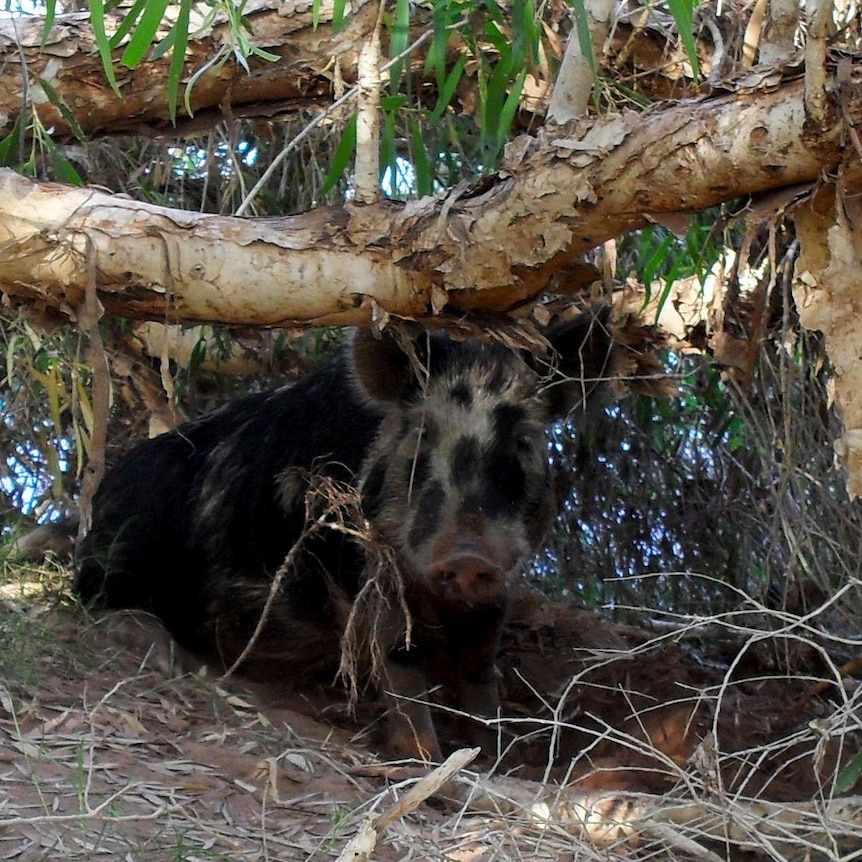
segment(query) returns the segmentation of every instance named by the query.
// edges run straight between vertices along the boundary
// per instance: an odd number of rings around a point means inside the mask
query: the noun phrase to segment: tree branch
[[[176,322],[277,326],[291,323],[338,324],[367,323],[376,307],[410,317],[426,316],[441,308],[506,311],[550,288],[558,291],[581,286],[569,271],[581,253],[608,239],[648,224],[662,213],[697,212],[724,200],[817,179],[844,157],[841,119],[808,137],[801,79],[774,88],[736,93],[559,127],[533,138],[524,136],[511,143],[499,173],[472,187],[405,204],[343,205],[287,218],[249,220],[160,208],[104,193],[33,182],[6,170],[0,172],[0,289],[9,296],[26,298],[74,315],[86,288],[86,247],[95,255],[99,298],[108,312],[125,317]],[[847,88],[846,117],[857,124],[862,114],[862,87]]]
[[[312,4],[291,0],[275,7],[270,0],[249,0],[243,11],[255,45],[281,57],[280,64],[249,58],[250,75],[232,59],[203,73],[196,82],[191,96],[194,118],[186,117],[180,107],[176,128],[170,122],[166,97],[169,57],[144,61],[133,71],[114,64],[122,94],[113,92],[104,73],[86,12],[59,15],[42,48],[44,19],[35,15],[0,19],[0,101],[0,134],[8,134],[22,106],[29,103],[45,128],[53,127],[56,141],[73,137],[65,117],[47,97],[39,81],[43,79],[73,113],[79,126],[88,137],[113,133],[156,134],[166,131],[179,135],[210,128],[227,110],[233,117],[277,115],[280,111],[292,112],[312,104],[332,101],[332,58],[340,65],[344,80],[356,80],[357,47],[374,31],[378,5],[370,1],[360,4],[337,34],[331,31],[332,2],[321,3],[319,27],[312,27]],[[215,57],[228,39],[228,25],[219,22],[209,30],[193,33],[188,42],[183,82]],[[108,17],[109,35],[120,22]],[[194,11],[192,21],[202,21],[204,10]]]

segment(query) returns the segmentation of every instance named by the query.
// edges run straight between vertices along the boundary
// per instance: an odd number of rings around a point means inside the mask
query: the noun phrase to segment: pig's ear
[[[545,372],[550,372],[550,376],[546,378],[545,393],[553,417],[563,416],[583,406],[613,376],[617,351],[610,326],[610,306],[604,305],[585,310],[573,320],[553,325],[546,334],[555,354]]]
[[[416,377],[412,368],[408,353],[387,330],[376,336],[370,329],[356,329],[352,335],[352,342],[349,346],[354,377],[360,389],[372,400],[380,402],[402,403],[416,386]]]

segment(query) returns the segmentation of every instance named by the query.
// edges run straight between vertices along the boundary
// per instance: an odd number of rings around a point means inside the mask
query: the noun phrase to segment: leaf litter
[[[512,723],[525,742],[501,735],[497,761],[470,772],[475,751],[460,748],[442,767],[383,762],[371,752],[368,714],[349,715],[339,698],[269,697],[260,689],[186,670],[156,644],[140,653],[105,625],[93,625],[67,598],[52,602],[18,590],[13,608],[0,598],[0,859],[146,860],[351,860],[437,859],[468,862],[620,856],[701,859],[731,858],[741,850],[752,859],[828,858],[862,848],[862,805],[858,797],[833,798],[826,783],[816,792],[797,783],[828,750],[817,741],[845,735],[852,750],[858,739],[859,694],[848,696],[843,711],[821,703],[819,720],[810,711],[777,739],[764,735],[788,710],[772,693],[792,694],[783,677],[736,682],[694,666],[664,635],[638,647],[587,611],[575,611],[533,597],[517,602],[500,659],[509,706],[524,704],[524,717]],[[527,764],[537,727],[563,752],[567,775]],[[765,798],[795,760],[799,768],[782,785],[804,797],[800,803]],[[556,723],[539,721],[542,705],[551,706]],[[734,787],[725,782],[734,769],[744,776]],[[730,730],[747,730],[729,748]],[[547,741],[534,745],[541,766]],[[714,709],[702,712],[700,703],[712,699]]]

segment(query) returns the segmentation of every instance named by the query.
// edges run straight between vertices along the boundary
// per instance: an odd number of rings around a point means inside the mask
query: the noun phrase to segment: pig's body
[[[254,632],[276,573],[307,526],[306,492],[322,476],[360,489],[363,510],[376,536],[392,550],[402,580],[380,576],[379,556],[343,530],[324,528],[301,540],[251,655],[281,669],[288,681],[299,684],[314,672],[338,668],[342,636],[352,603],[371,577],[385,592],[380,619],[362,620],[356,630],[378,639],[383,688],[390,693],[390,744],[396,751],[439,757],[440,751],[428,707],[415,702],[439,685],[439,697],[468,713],[492,714],[497,704],[494,661],[506,604],[506,578],[537,549],[555,509],[545,441],[546,424],[582,401],[606,368],[613,346],[602,314],[587,314],[549,336],[562,356],[552,375],[529,358],[493,344],[422,334],[415,341],[421,371],[390,340],[375,341],[367,333],[292,387],[247,397],[139,446],[106,475],[94,501],[92,526],[79,551],[76,587],[82,598],[112,608],[142,608],[157,615],[181,644],[232,664]]]

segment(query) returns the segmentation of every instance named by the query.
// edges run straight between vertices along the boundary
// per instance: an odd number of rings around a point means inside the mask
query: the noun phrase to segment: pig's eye
[[[515,447],[518,454],[525,455],[531,454],[533,450],[533,442],[531,437],[524,435],[522,435],[516,438]]]
[[[438,427],[434,421],[427,417],[422,422],[414,427],[412,437],[415,445],[424,448],[432,447],[437,444],[439,437]]]

